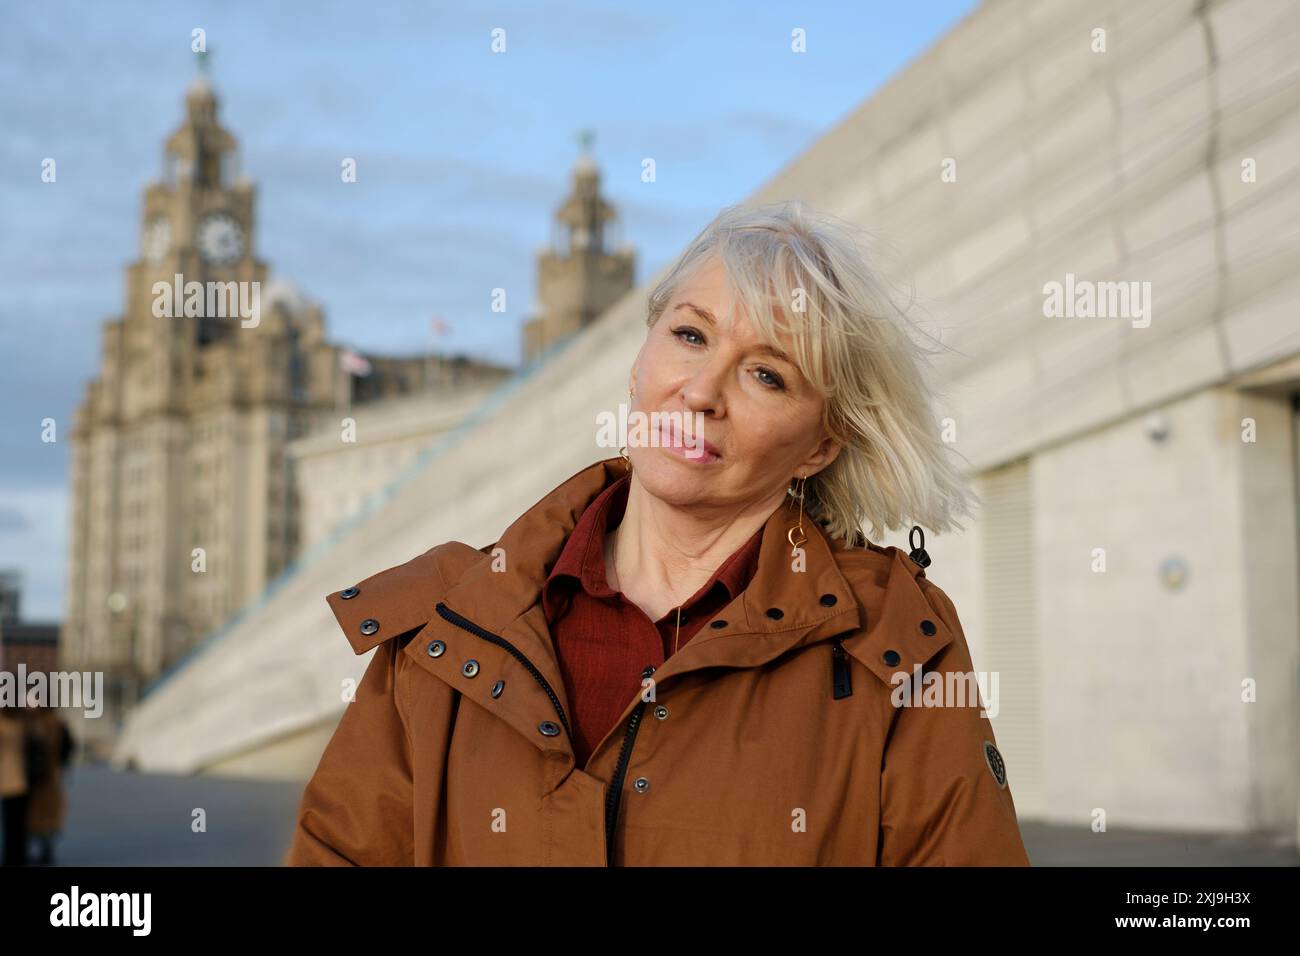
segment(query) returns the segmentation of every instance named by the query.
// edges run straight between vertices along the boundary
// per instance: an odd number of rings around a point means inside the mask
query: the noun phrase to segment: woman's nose
[[[690,411],[702,411],[717,410],[723,401],[723,393],[727,372],[721,363],[710,363],[699,368],[684,384],[682,390],[682,398]]]

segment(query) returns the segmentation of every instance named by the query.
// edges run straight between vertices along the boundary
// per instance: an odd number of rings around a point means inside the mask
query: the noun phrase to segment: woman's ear
[[[819,473],[833,463],[842,449],[843,444],[828,436],[822,440],[814,451],[799,465],[800,473],[806,473],[810,476]]]

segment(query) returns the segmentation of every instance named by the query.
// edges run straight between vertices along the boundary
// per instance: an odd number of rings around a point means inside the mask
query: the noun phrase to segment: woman
[[[595,462],[560,484],[483,549],[452,541],[326,597],[356,653],[376,652],[303,794],[288,865],[1028,865],[1003,764],[977,694],[962,706],[902,706],[923,674],[971,675],[970,653],[952,602],[924,574],[927,555],[869,543],[859,528],[905,527],[908,519],[942,531],[971,501],[938,436],[915,346],[845,224],[791,204],[726,210],[698,236],[650,296],[647,338],[631,368],[631,413],[669,413],[680,427],[633,429],[626,455]]]

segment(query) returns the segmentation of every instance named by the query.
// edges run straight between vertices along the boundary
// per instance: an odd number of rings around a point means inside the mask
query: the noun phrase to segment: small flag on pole
[[[340,368],[354,375],[361,376],[367,376],[372,373],[372,365],[361,355],[348,348],[344,347],[339,354]]]
[[[451,330],[450,326],[439,316],[433,316],[431,323],[431,328],[435,335],[443,335],[448,334]]]

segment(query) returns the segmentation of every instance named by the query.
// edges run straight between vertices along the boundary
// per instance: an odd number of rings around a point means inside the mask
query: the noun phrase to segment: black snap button
[[[540,732],[546,736],[555,736],[559,734],[560,728],[555,722],[547,720],[540,723],[539,728]]]
[[[377,632],[379,628],[379,623],[376,619],[368,618],[361,622],[359,630],[361,634],[369,636]]]
[[[836,595],[827,593],[829,594],[823,594],[819,599],[821,604],[828,607],[836,605],[837,600]]]
[[[645,777],[637,777],[633,784],[635,791],[642,793],[646,792],[650,786],[650,781]]]
[[[494,684],[491,690],[491,695],[494,699],[499,698],[503,690],[505,682],[502,680],[498,680]]]
[[[892,666],[897,665],[900,660],[900,655],[895,651],[891,649],[886,651],[883,656],[883,660],[887,665]]]
[[[724,620],[719,619],[711,622],[710,627],[714,629],[719,629],[727,627],[728,622]]]
[[[343,599],[350,599],[354,597],[359,593],[359,589],[355,586],[351,586],[339,592],[340,597]]]
[[[471,678],[476,676],[479,671],[479,663],[475,660],[471,659],[471,660],[466,661],[462,668],[462,674],[466,677]]]
[[[920,627],[922,632],[928,636],[935,634],[937,629],[935,624],[929,619],[921,620]]]
[[[654,713],[655,717],[661,720],[666,719],[669,713],[667,707],[660,705],[655,708]]]
[[[767,609],[766,614],[770,619],[778,620],[783,617],[783,611],[779,608],[773,607]]]
[[[655,666],[651,665],[647,665],[642,671],[642,675],[643,679],[651,676],[656,670]]]
[[[441,640],[434,640],[428,645],[427,650],[428,656],[433,657],[439,657],[444,653],[446,646]]]

